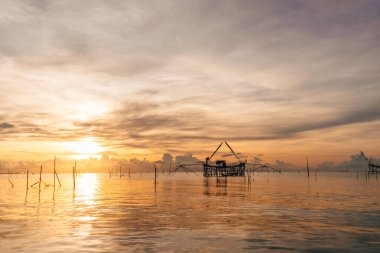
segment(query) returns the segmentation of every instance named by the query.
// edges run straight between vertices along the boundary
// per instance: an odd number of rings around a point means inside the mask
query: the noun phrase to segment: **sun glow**
[[[85,174],[80,174],[77,178],[77,188],[76,188],[78,196],[79,197],[87,204],[93,204],[94,195],[96,191],[97,183],[97,175],[93,173],[83,173]]]
[[[100,144],[96,142],[95,138],[91,137],[87,137],[89,138],[85,138],[80,141],[72,142],[67,142],[63,143],[63,147],[70,152],[73,153],[71,156],[76,159],[86,159],[91,157],[100,158],[100,153],[106,150]]]

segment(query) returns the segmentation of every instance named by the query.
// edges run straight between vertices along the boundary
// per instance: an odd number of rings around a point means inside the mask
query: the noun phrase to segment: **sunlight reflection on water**
[[[375,178],[366,181],[362,175],[357,181],[356,175],[349,173],[320,173],[317,180],[313,179],[307,180],[304,174],[288,173],[284,175],[256,173],[250,188],[245,178],[230,178],[225,185],[217,185],[215,179],[204,179],[200,176],[187,176],[179,173],[174,177],[160,174],[155,192],[152,174],[132,174],[131,178],[88,173],[76,176],[76,188],[73,190],[73,179],[71,174],[61,175],[62,186],[54,192],[52,184],[53,176],[45,173],[43,177],[44,184],[39,195],[38,186],[30,188],[26,197],[25,175],[12,175],[12,181],[16,186],[11,188],[6,175],[0,175],[0,252],[16,252],[20,251],[37,252],[86,252],[91,251],[112,252],[125,251],[180,252],[184,251],[221,252],[251,251],[268,252],[278,251],[321,252],[341,251],[350,252],[377,252],[380,247],[380,230],[379,181]],[[38,175],[32,175],[30,179],[32,183],[38,180]]]

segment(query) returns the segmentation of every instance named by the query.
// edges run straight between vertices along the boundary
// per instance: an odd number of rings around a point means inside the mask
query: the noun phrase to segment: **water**
[[[173,177],[159,175],[156,192],[152,174],[135,174],[120,178],[116,175],[111,178],[105,174],[80,174],[77,178],[75,191],[73,191],[72,178],[71,174],[59,175],[63,185],[54,192],[52,187],[53,177],[49,173],[41,177],[48,185],[42,184],[40,195],[37,184],[26,193],[26,175],[13,175],[11,179],[15,186],[12,188],[7,175],[0,175],[0,252],[178,252],[237,252],[242,251],[265,252],[283,251],[306,252],[380,252],[380,182],[373,176],[367,181],[363,172],[356,179],[356,173],[319,173],[317,180],[312,176],[308,181],[305,174],[289,173],[282,175],[277,174],[255,173],[251,187],[243,178],[229,178],[227,184],[216,184],[216,178],[206,180],[201,176],[177,174]],[[34,175],[30,177],[30,185],[38,181],[38,176]]]

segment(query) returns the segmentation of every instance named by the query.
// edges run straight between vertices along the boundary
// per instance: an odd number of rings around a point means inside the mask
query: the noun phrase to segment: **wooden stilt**
[[[55,192],[56,179],[56,175],[55,177],[56,173],[56,157],[54,157],[54,171],[53,175],[54,179],[54,190]]]
[[[42,164],[40,168],[39,181],[39,199],[40,197],[41,188],[42,174]]]

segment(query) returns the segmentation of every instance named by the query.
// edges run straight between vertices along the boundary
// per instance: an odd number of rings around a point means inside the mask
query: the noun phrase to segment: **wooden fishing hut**
[[[241,177],[245,176],[245,171],[246,161],[242,162],[227,142],[225,141],[226,142],[221,142],[217,149],[216,149],[210,157],[207,157],[203,166],[204,174],[203,172],[204,177]],[[224,143],[226,144],[226,145],[237,160],[237,163],[235,163],[227,164],[227,160],[216,160],[215,162],[211,161],[213,157]]]
[[[373,160],[369,158],[363,153],[365,152],[360,151],[360,152],[363,157],[368,163],[368,174],[376,174],[380,173],[380,165],[376,164],[372,161]]]

